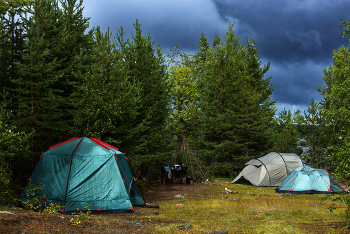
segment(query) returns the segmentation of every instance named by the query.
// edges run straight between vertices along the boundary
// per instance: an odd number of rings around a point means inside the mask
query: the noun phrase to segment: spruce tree
[[[32,16],[28,19],[24,19],[27,27],[27,39],[24,50],[22,54],[22,63],[18,64],[20,76],[15,82],[18,88],[19,97],[17,101],[18,108],[17,115],[19,129],[29,132],[35,130],[35,135],[32,140],[32,150],[35,152],[52,145],[61,133],[65,126],[60,120],[63,110],[59,107],[65,102],[61,97],[62,90],[56,87],[59,78],[63,76],[64,72],[57,69],[61,60],[55,56],[51,51],[58,45],[57,38],[60,38],[63,27],[60,18],[61,13],[56,2],[47,0],[40,0],[35,2],[31,10]]]
[[[223,176],[229,176],[232,170],[237,171],[241,170],[244,162],[266,151],[269,143],[268,127],[272,119],[274,112],[274,103],[270,98],[273,89],[270,83],[270,78],[263,77],[269,68],[269,64],[262,66],[260,59],[253,41],[248,38],[246,42],[246,47],[240,42],[233,31],[233,25],[230,24],[225,39],[225,44],[217,35],[214,39],[211,48],[207,50],[205,60],[203,59],[203,51],[197,54],[197,58],[201,58],[196,65],[202,70],[201,75],[203,79],[202,87],[200,89],[200,95],[202,115],[201,127],[202,137],[203,159],[213,174]],[[202,39],[200,43],[200,48],[205,48]]]
[[[326,167],[329,163],[329,161],[326,149],[328,144],[329,133],[324,116],[322,116],[322,112],[320,110],[320,103],[316,102],[312,98],[310,105],[301,117],[302,117],[298,122],[297,128],[301,132],[302,140],[300,143],[305,147],[302,156],[303,161],[312,167],[317,168],[321,168]]]
[[[295,153],[301,156],[302,150],[300,142],[301,138],[299,129],[300,123],[301,114],[300,110],[295,111],[293,116],[292,111],[284,109],[285,110],[280,111],[277,116],[273,119],[273,140],[274,142],[272,150],[276,152],[291,153]]]
[[[76,116],[76,129],[81,130],[85,133],[117,146],[125,152],[129,153],[132,149],[133,143],[139,130],[140,126],[135,125],[137,113],[137,106],[140,101],[139,90],[135,82],[128,76],[124,67],[124,60],[121,49],[117,47],[116,39],[112,39],[109,30],[105,33],[101,33],[100,29],[98,26],[94,31],[94,45],[91,54],[91,59],[92,63],[88,69],[88,73],[83,77],[83,81],[81,87],[81,100],[79,103],[79,110]],[[122,34],[118,37],[122,42]]]
[[[141,26],[136,19],[134,26],[136,32],[132,36],[132,40],[127,40],[125,44],[124,55],[125,63],[125,67],[127,74],[136,85],[141,90],[139,94],[140,102],[137,106],[137,113],[135,126],[141,125],[142,128],[136,137],[136,141],[133,147],[131,158],[135,161],[135,165],[142,166],[142,171],[144,175],[148,174],[153,170],[159,170],[156,165],[160,163],[164,163],[165,152],[164,145],[165,147],[163,131],[165,127],[166,121],[169,116],[169,88],[167,68],[163,54],[159,45],[153,49],[154,41],[149,34],[145,36],[142,32]]]
[[[24,37],[23,26],[23,22],[19,19],[19,15],[25,12],[26,1],[11,1],[5,5],[7,5],[6,10],[7,11],[0,15],[1,22],[0,27],[0,90],[3,90],[3,87],[6,87],[7,91],[11,94],[11,96],[15,95],[14,90],[15,85],[11,82],[18,78],[18,72],[17,63],[21,62],[20,54],[23,49]],[[7,108],[13,109],[13,106],[8,106]]]

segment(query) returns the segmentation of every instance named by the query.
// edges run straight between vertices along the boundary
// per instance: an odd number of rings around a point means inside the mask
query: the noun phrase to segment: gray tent
[[[279,186],[283,180],[287,177],[287,175],[295,169],[302,166],[302,162],[300,156],[293,153],[284,153],[270,152],[270,153],[262,157],[255,159],[253,159],[244,164],[246,167],[242,171],[231,183],[240,182],[249,182],[256,186]]]

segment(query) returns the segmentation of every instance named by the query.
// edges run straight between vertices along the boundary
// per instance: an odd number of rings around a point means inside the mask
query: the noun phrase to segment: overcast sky
[[[149,33],[166,53],[179,43],[181,52],[194,53],[198,51],[198,42],[202,31],[210,43],[216,33],[223,39],[230,23],[235,24],[233,29],[240,40],[244,42],[247,35],[251,35],[255,40],[263,64],[271,61],[271,66],[266,76],[272,76],[272,84],[274,88],[272,98],[277,101],[276,106],[279,112],[284,108],[294,111],[298,108],[305,111],[313,97],[315,101],[319,101],[323,98],[318,91],[316,85],[323,85],[323,69],[329,66],[332,62],[332,51],[343,45],[348,46],[349,38],[341,38],[344,28],[340,29],[340,19],[350,20],[350,0],[344,0],[126,0],[84,0],[84,17],[90,17],[90,26],[100,25],[102,31],[106,31],[108,26],[115,36],[121,25],[126,33],[124,37],[130,37],[134,32],[133,23],[138,19],[144,33]]]

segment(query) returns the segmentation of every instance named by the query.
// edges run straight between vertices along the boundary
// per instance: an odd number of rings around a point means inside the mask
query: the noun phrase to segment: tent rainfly
[[[276,192],[281,193],[311,194],[310,193],[322,194],[346,192],[343,188],[337,184],[325,169],[316,169],[308,167],[299,167],[290,173],[287,177],[276,190]]]
[[[256,186],[279,186],[289,173],[295,169],[302,166],[302,162],[300,156],[293,153],[284,153],[270,152],[270,153],[262,157],[255,159],[253,159],[244,164],[245,168],[241,172],[231,183],[248,182]]]
[[[41,197],[45,195],[48,204],[52,203],[57,204],[63,207],[62,212],[76,211],[77,209],[82,210],[88,205],[91,211],[134,212],[133,206],[144,206],[146,205],[138,188],[126,160],[126,156],[116,148],[97,139],[84,137],[78,138],[75,137],[59,144],[50,147],[48,151],[42,153],[38,164],[25,189],[21,196],[21,200],[17,205],[22,207],[27,199],[26,193],[32,189],[34,185],[42,190],[35,195]]]

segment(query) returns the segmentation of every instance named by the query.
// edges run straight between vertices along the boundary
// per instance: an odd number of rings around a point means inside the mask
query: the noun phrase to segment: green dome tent
[[[276,187],[276,192],[281,193],[288,193],[307,194],[314,193],[321,194],[345,192],[345,191],[342,187],[335,183],[333,179],[325,169],[316,169],[304,166],[306,167],[300,167],[291,172],[285,180],[281,184],[277,189]]]
[[[58,204],[64,207],[62,212],[82,210],[89,205],[89,209],[93,211],[134,212],[133,206],[144,206],[146,205],[138,188],[126,160],[126,156],[116,148],[94,138],[81,137],[71,139],[51,147],[40,156],[40,160],[20,199],[19,206],[23,206],[27,198],[26,193],[33,185],[40,186],[41,190],[38,196],[46,196],[48,205],[50,203]]]

